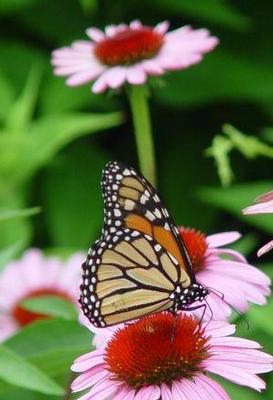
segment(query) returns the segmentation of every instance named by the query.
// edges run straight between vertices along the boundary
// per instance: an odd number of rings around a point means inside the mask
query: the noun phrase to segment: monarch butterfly
[[[208,290],[196,282],[192,264],[184,244],[174,223],[155,190],[147,180],[133,169],[115,161],[107,164],[102,174],[102,189],[104,201],[104,224],[101,237],[90,249],[86,260],[83,264],[83,272],[80,299],[82,310],[92,324],[98,327],[110,326],[165,310],[175,313],[179,310],[186,310],[197,300],[201,301],[208,295]]]

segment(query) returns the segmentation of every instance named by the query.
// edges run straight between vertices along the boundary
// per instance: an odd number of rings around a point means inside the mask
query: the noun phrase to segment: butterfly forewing
[[[167,249],[178,261],[181,267],[185,269],[194,281],[194,275],[193,270],[189,256],[180,236],[177,228],[162,201],[155,190],[149,182],[132,168],[128,167],[116,162],[110,162],[103,171],[102,180],[102,189],[105,207],[105,216],[103,232],[105,235],[114,233],[118,228],[131,228],[151,236],[159,243]]]

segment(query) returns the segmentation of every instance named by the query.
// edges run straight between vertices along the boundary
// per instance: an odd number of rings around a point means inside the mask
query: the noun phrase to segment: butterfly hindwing
[[[135,231],[126,228],[121,234],[112,236],[109,240],[97,242],[90,253],[84,266],[81,301],[85,315],[97,326],[108,326],[171,308],[174,302],[170,297],[179,281],[178,264],[176,260],[148,235],[144,235],[139,232],[136,236]],[[188,285],[189,276],[184,272],[184,284]]]

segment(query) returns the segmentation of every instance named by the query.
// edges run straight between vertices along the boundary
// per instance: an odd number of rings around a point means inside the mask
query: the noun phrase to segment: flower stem
[[[155,186],[156,184],[156,170],[153,139],[152,136],[152,129],[149,109],[148,100],[148,88],[144,85],[132,85],[129,89],[129,98],[133,120],[136,144],[140,168],[143,175]]]

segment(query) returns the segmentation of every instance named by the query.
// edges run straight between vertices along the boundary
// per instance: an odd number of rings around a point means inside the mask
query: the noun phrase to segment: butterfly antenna
[[[213,319],[213,313],[212,309],[206,299],[204,299],[206,304],[205,309],[206,311],[207,306],[210,312],[210,318],[208,322],[207,323],[208,326],[209,324]],[[202,320],[201,321],[202,323]]]
[[[216,295],[217,297],[221,298],[221,300],[231,308],[233,312],[245,322],[248,330],[250,329],[250,326],[248,321],[246,317],[233,306],[228,302],[225,299],[225,297],[223,293],[214,288],[212,288],[208,287],[209,291]],[[211,309],[206,299],[205,300],[210,309],[211,311]]]

